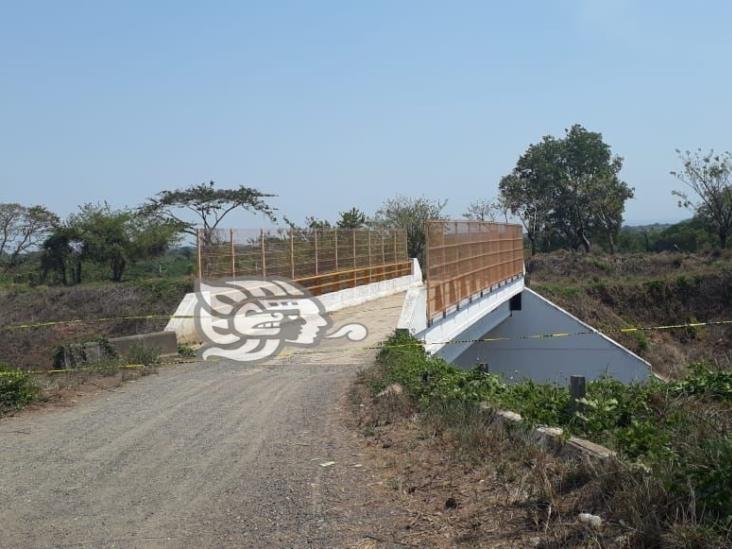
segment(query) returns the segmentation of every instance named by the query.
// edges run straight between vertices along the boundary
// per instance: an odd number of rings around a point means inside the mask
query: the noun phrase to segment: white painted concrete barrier
[[[332,312],[348,307],[356,306],[369,301],[406,291],[410,288],[422,286],[422,273],[417,259],[412,259],[412,273],[409,275],[346,289],[317,296],[327,313]],[[180,343],[202,343],[202,337],[198,334],[193,316],[195,312],[199,294],[195,292],[186,294],[164,330],[175,332]],[[205,292],[205,302],[212,303],[212,297],[210,292]]]
[[[407,294],[397,328],[405,330],[425,342],[425,349],[432,354],[437,354],[451,362],[468,349],[470,343],[445,343],[455,340],[468,340],[478,338],[509,316],[508,305],[509,299],[524,289],[524,277],[517,277],[471,301],[463,303],[460,308],[451,312],[428,327],[426,315],[426,291],[424,287],[410,289]]]

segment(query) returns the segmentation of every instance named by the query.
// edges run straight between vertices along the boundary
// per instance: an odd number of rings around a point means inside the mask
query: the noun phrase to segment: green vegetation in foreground
[[[627,385],[611,379],[590,382],[579,412],[572,409],[567,388],[527,381],[515,384],[505,384],[499,376],[475,370],[471,371],[456,369],[442,359],[428,356],[417,340],[407,335],[398,334],[391,337],[378,355],[378,362],[384,373],[373,388],[377,392],[392,383],[399,383],[423,410],[450,402],[487,402],[498,408],[518,412],[530,423],[562,427],[568,433],[584,437],[617,451],[622,461],[641,464],[641,469],[646,470],[650,481],[662,487],[669,521],[672,513],[687,512],[691,509],[706,523],[722,529],[732,527],[732,409],[732,371],[715,371],[696,364],[684,379],[668,384],[657,381]]]
[[[38,396],[40,391],[31,374],[17,369],[11,369],[2,363],[0,363],[0,415],[10,411],[17,410],[30,403]]]

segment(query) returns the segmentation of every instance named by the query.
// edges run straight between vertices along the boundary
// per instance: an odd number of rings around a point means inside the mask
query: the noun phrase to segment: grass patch
[[[584,437],[617,450],[621,460],[611,465],[613,471],[584,471],[575,464],[565,468],[557,466],[553,473],[537,480],[537,499],[557,508],[567,486],[579,483],[582,487],[581,500],[586,511],[601,513],[629,525],[636,545],[709,546],[732,541],[732,436],[732,371],[712,369],[700,364],[692,366],[687,377],[668,384],[655,381],[628,385],[609,379],[590,382],[579,410],[573,409],[567,389],[557,386],[525,382],[507,385],[498,376],[477,370],[469,371],[456,369],[441,359],[427,355],[416,339],[400,334],[389,339],[378,355],[378,368],[369,383],[374,394],[391,384],[399,383],[414,406],[433,426],[451,433],[457,448],[467,455],[486,456],[486,419],[478,413],[480,401],[520,413],[529,423],[563,427],[566,432]]]

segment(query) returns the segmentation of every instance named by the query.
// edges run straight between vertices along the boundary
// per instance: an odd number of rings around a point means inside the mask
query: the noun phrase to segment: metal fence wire
[[[524,274],[523,241],[521,225],[488,222],[466,221],[429,221],[426,225],[426,263],[427,315],[429,321],[453,308],[458,307],[462,301],[511,279]]]
[[[411,274],[411,264],[408,257],[406,232],[402,230],[340,229],[297,229],[254,230],[240,229],[218,229],[206,233],[198,231],[198,272],[200,281],[251,276],[277,276],[294,280],[316,295]]]

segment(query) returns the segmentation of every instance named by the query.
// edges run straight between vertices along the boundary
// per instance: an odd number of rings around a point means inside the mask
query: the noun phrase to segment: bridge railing
[[[219,229],[207,232],[198,231],[198,275],[200,280],[210,280],[251,276],[277,276],[294,280],[316,295],[411,274],[411,264],[408,257],[406,232],[402,230],[385,230],[328,228],[324,229],[273,229],[269,230]]]
[[[458,308],[463,301],[524,273],[523,240],[521,225],[489,222],[467,221],[427,221],[425,264],[427,295],[427,310],[428,322],[454,308]]]

